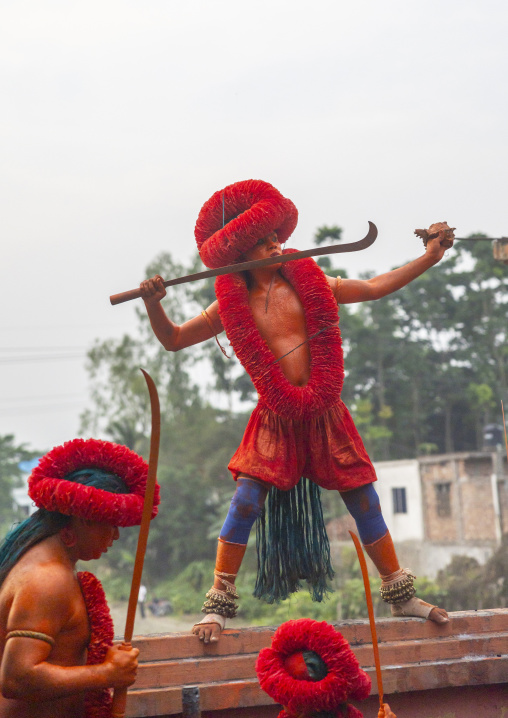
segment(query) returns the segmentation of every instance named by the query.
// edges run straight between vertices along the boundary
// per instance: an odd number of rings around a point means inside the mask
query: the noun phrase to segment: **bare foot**
[[[198,636],[200,640],[204,642],[204,643],[217,642],[225,625],[225,618],[217,614],[207,614],[201,621],[193,626],[192,631],[193,634]]]
[[[414,596],[414,597],[402,603],[392,605],[391,611],[393,617],[419,617],[428,619],[439,624],[445,624],[449,622],[448,614],[445,610],[434,606]]]
[[[444,609],[437,607],[433,607],[428,617],[428,618],[436,623],[440,624],[444,624],[449,622],[448,614]]]

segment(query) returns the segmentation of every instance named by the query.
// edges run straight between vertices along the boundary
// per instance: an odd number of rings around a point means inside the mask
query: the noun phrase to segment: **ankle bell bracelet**
[[[383,583],[379,589],[382,600],[390,604],[397,604],[402,603],[412,598],[417,593],[412,583],[416,577],[407,569],[404,569],[401,576],[387,583]]]
[[[206,600],[203,605],[202,612],[207,614],[214,613],[222,616],[226,618],[232,618],[236,616],[238,607],[234,599],[238,599],[238,594],[231,595],[212,587],[206,594]]]

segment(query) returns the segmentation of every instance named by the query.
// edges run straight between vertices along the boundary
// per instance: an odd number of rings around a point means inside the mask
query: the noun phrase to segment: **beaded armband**
[[[412,598],[416,592],[412,582],[416,578],[409,569],[402,569],[400,575],[390,581],[383,581],[380,590],[381,599],[390,604],[397,604],[402,603]]]

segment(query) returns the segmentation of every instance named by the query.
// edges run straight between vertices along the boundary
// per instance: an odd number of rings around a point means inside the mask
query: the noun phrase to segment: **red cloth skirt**
[[[231,460],[228,467],[236,481],[239,474],[246,474],[264,481],[282,490],[288,490],[294,487],[302,476],[310,479],[323,488],[348,491],[377,480],[374,468],[346,406],[340,400],[326,412],[310,420],[302,421],[285,419],[274,413],[263,404],[258,403],[251,416],[241,443]]]

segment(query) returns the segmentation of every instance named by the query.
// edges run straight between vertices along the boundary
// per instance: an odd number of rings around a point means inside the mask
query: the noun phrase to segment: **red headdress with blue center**
[[[287,621],[277,629],[272,640],[272,646],[261,650],[256,665],[256,669],[261,688],[276,701],[285,707],[278,718],[294,718],[302,716],[326,716],[354,718],[361,718],[363,713],[348,703],[349,699],[361,700],[367,698],[371,689],[371,679],[360,667],[357,659],[345,638],[330,624],[309,619]]]
[[[41,458],[28,480],[29,494],[37,506],[52,511],[122,527],[138,525],[141,521],[148,469],[148,464],[135,452],[124,446],[105,441],[93,439],[75,439],[54,448]],[[123,481],[130,493],[115,493],[92,486],[83,484],[68,478],[72,473],[84,469],[98,469],[115,475]],[[157,507],[160,501],[159,487],[156,483],[152,519],[157,513]]]

